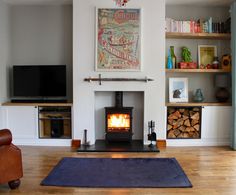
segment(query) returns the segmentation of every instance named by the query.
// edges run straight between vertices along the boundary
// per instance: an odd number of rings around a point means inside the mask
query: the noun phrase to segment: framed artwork
[[[203,67],[205,67],[209,64],[211,65],[213,61],[213,59],[216,55],[217,57],[217,47],[214,45],[198,45],[198,63],[199,67],[205,66]]]
[[[95,52],[96,56],[95,71],[141,71],[141,9],[134,9],[96,8],[96,50]]]
[[[188,102],[188,78],[169,78],[169,102]]]

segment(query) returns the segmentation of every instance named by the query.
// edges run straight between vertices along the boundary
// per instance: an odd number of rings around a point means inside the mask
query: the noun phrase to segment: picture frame
[[[141,8],[96,8],[96,30],[95,63],[95,71],[141,71]]]
[[[198,45],[198,64],[199,68],[202,67],[206,67],[210,65],[211,67],[214,57],[218,56],[217,55],[217,46],[215,45]]]
[[[188,102],[188,78],[169,78],[169,102]]]

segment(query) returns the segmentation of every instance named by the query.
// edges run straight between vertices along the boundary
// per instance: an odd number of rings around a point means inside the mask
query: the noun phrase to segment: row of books
[[[171,18],[166,18],[166,32],[173,32],[192,33],[230,33],[231,29],[230,28],[230,18],[228,19],[224,22],[213,22],[211,17],[207,20],[200,19],[196,21],[192,20],[184,21],[181,21],[175,20]]]

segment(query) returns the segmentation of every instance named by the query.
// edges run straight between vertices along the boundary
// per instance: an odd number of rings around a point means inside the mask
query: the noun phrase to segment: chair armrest
[[[12,135],[10,131],[11,130],[6,129],[2,129],[1,131],[0,129],[0,146],[5,145],[10,145],[12,141]]]

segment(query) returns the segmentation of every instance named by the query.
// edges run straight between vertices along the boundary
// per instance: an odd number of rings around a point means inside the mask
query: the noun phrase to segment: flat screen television
[[[55,101],[55,102],[59,101],[66,102],[66,65],[13,65],[13,93],[12,102],[27,102],[25,101],[34,102],[51,102]]]

